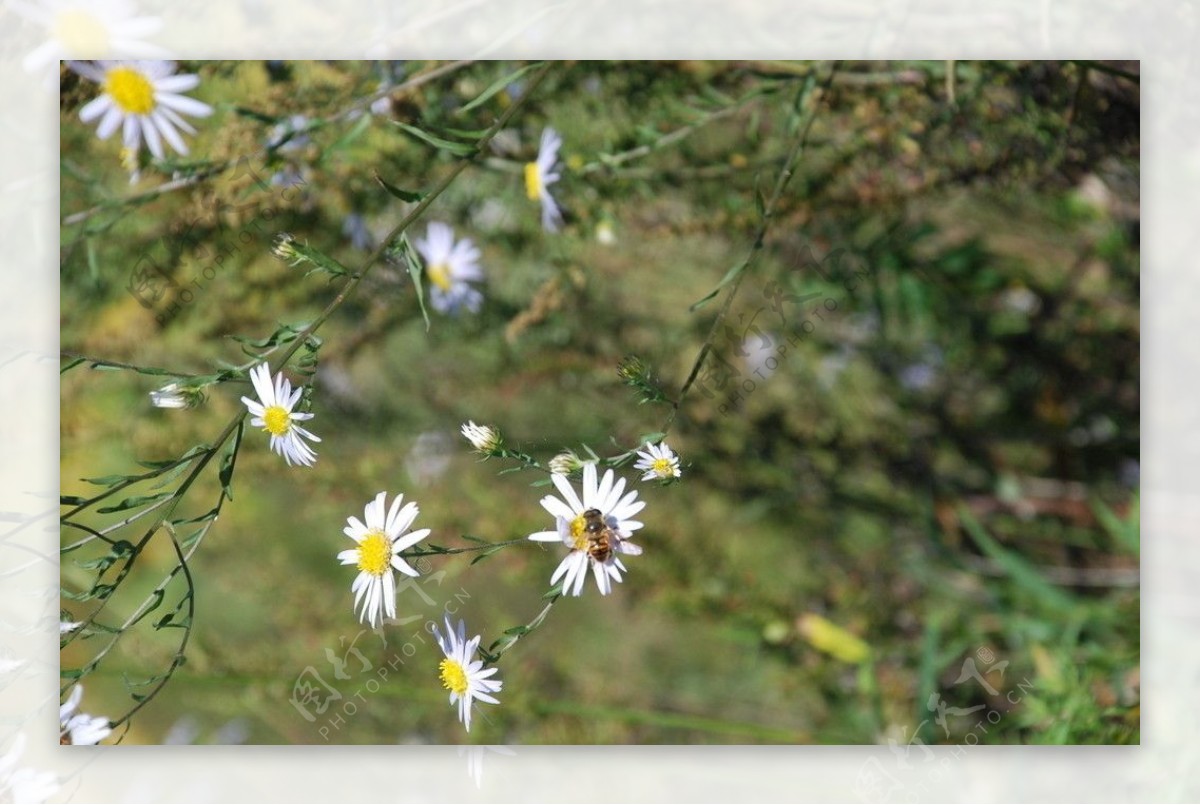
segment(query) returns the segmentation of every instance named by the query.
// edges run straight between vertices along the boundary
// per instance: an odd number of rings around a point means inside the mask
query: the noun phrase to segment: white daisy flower
[[[469,733],[473,700],[499,705],[498,700],[490,694],[500,692],[503,681],[490,679],[499,670],[494,667],[484,670],[482,661],[472,659],[482,638],[478,635],[467,641],[465,622],[460,620],[456,629],[452,626],[449,616],[445,616],[446,633],[444,637],[435,624],[433,632],[445,656],[439,666],[441,683],[450,693],[449,700],[451,704],[458,704],[459,718]]]
[[[91,716],[77,711],[83,694],[83,686],[76,683],[67,701],[60,706],[60,743],[64,745],[96,745],[113,732],[108,718]]]
[[[429,281],[431,303],[434,309],[442,313],[454,313],[464,306],[473,313],[479,310],[483,298],[481,293],[468,283],[483,280],[483,273],[478,263],[480,252],[469,239],[455,240],[453,229],[449,225],[439,222],[430,222],[425,237],[416,239],[413,244],[425,261],[425,274]]]
[[[681,476],[679,458],[664,441],[657,445],[646,444],[647,451],[638,451],[639,461],[635,462],[634,469],[646,471],[641,480],[645,481],[666,479]]]
[[[154,58],[166,55],[164,49],[140,40],[158,32],[163,25],[160,17],[137,16],[136,6],[127,0],[37,0],[30,2],[23,0],[8,0],[7,5],[20,15],[46,28],[51,38],[29,53],[21,63],[26,72],[38,72],[61,60],[86,59],[108,56]]]
[[[252,414],[251,425],[262,429],[270,434],[270,448],[283,457],[289,466],[294,463],[309,466],[314,465],[317,455],[302,439],[320,443],[320,438],[300,426],[296,422],[312,419],[314,414],[293,412],[293,408],[300,399],[302,389],[298,388],[293,391],[289,380],[279,373],[272,386],[268,364],[264,362],[250,370],[250,378],[261,402],[242,396],[242,400]]]
[[[499,432],[490,426],[482,425],[476,425],[472,420],[462,425],[461,430],[462,435],[469,441],[476,450],[482,453],[489,453],[495,450],[501,444],[501,438]]]
[[[431,529],[422,529],[405,534],[420,511],[413,501],[402,507],[403,495],[399,493],[385,516],[386,492],[380,492],[365,508],[365,524],[351,515],[343,532],[357,543],[357,547],[340,552],[337,556],[343,565],[357,565],[360,572],[353,583],[352,590],[355,594],[355,608],[359,610],[360,621],[375,627],[384,617],[394,618],[396,614],[394,569],[413,578],[420,574],[399,556],[400,552],[411,547],[429,535]]]
[[[18,733],[10,750],[0,758],[0,801],[23,803],[39,803],[44,802],[56,793],[60,787],[57,776],[48,772],[41,772],[28,768],[17,768],[17,763],[24,750],[26,739],[24,733]]]
[[[598,485],[596,465],[593,461],[583,465],[582,501],[576,494],[570,483],[564,475],[552,473],[550,477],[563,499],[546,495],[540,503],[556,520],[556,530],[537,532],[529,535],[530,540],[552,542],[560,541],[571,550],[550,578],[551,585],[563,579],[563,592],[576,596],[581,594],[589,565],[601,594],[608,595],[613,581],[621,582],[621,572],[627,571],[617,554],[641,555],[642,548],[629,542],[634,531],[642,527],[643,523],[629,519],[644,508],[645,503],[637,501],[638,492],[632,491],[623,497],[625,479],[614,481],[613,470],[607,470]]]
[[[134,151],[140,148],[143,137],[153,156],[162,160],[164,156],[163,139],[177,152],[186,156],[188,149],[177,129],[194,135],[195,129],[180,116],[205,117],[214,112],[211,106],[181,94],[199,85],[199,77],[192,74],[175,75],[175,63],[163,61],[99,61],[94,63],[73,61],[70,65],[75,72],[101,85],[103,93],[80,110],[80,119],[87,124],[99,118],[97,133],[102,141],[122,127],[124,146]]]
[[[556,232],[563,221],[560,208],[547,189],[561,178],[555,167],[559,150],[562,144],[562,138],[554,129],[549,127],[543,130],[537,160],[525,165],[524,172],[527,197],[532,201],[540,201],[542,209],[542,225],[547,231]]]

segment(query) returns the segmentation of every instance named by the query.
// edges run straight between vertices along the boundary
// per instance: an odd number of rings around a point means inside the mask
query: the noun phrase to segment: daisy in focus
[[[187,155],[188,149],[179,133],[179,129],[193,135],[196,130],[181,116],[206,117],[214,112],[211,106],[179,93],[194,89],[199,83],[199,77],[192,74],[175,75],[175,63],[164,61],[99,61],[95,62],[70,62],[71,69],[86,78],[100,84],[103,93],[80,109],[80,119],[87,124],[99,118],[97,134],[103,141],[121,127],[124,147],[135,153],[144,140],[154,158],[164,158],[163,140],[180,154]]]
[[[500,692],[503,681],[490,679],[499,670],[495,667],[484,670],[482,661],[472,659],[482,638],[478,635],[467,641],[465,622],[460,619],[456,630],[452,625],[448,615],[445,620],[446,632],[445,636],[434,624],[433,632],[445,657],[439,665],[441,683],[450,693],[449,700],[451,704],[458,704],[459,718],[469,733],[473,700],[499,705],[498,700],[490,694]]]
[[[268,363],[262,363],[250,370],[250,378],[260,401],[243,396],[242,400],[252,415],[251,425],[262,429],[270,435],[270,446],[273,451],[284,457],[288,465],[297,464],[313,466],[317,455],[303,439],[318,442],[322,440],[296,423],[313,418],[314,414],[293,412],[294,407],[301,397],[302,389],[298,388],[293,391],[289,380],[279,373],[272,385]]]
[[[536,161],[525,164],[524,173],[526,192],[529,200],[541,202],[543,228],[550,232],[556,232],[563,221],[560,208],[547,189],[561,178],[555,167],[562,142],[561,136],[552,128],[543,129],[538,155]]]
[[[355,595],[355,608],[359,610],[360,621],[375,627],[384,617],[395,618],[395,570],[411,577],[420,575],[398,554],[419,542],[430,534],[430,529],[422,529],[406,533],[419,513],[419,507],[413,502],[403,505],[403,494],[398,494],[385,516],[386,492],[379,492],[375,499],[366,505],[364,513],[365,524],[351,515],[343,533],[357,543],[356,547],[339,553],[338,558],[343,565],[356,565],[360,571],[352,585],[352,591]]]
[[[658,445],[653,445],[646,443],[646,451],[637,451],[639,459],[635,464],[634,469],[646,471],[641,480],[646,481],[678,478],[681,474],[679,458],[666,443],[662,442]]]
[[[452,314],[464,307],[473,313],[479,310],[483,298],[481,293],[468,283],[483,280],[483,273],[478,263],[480,253],[469,238],[455,241],[453,230],[448,224],[433,222],[428,225],[425,237],[416,239],[413,244],[425,262],[425,274],[430,284],[431,303],[434,309],[442,313]]]
[[[159,17],[138,16],[136,6],[126,0],[9,0],[7,5],[19,15],[45,27],[51,38],[23,58],[22,66],[28,73],[38,72],[61,60],[84,59],[111,56],[154,58],[165,55],[165,50],[140,40],[158,32],[163,25]]]
[[[60,745],[95,745],[111,734],[112,730],[109,720],[103,717],[95,717],[77,711],[84,691],[82,685],[76,684],[67,701],[60,706]]]
[[[550,582],[553,586],[562,578],[564,594],[580,596],[590,566],[601,595],[611,592],[613,582],[620,582],[626,569],[617,554],[641,555],[642,548],[629,542],[632,532],[644,526],[641,522],[630,519],[644,508],[645,503],[637,501],[638,492],[632,491],[622,497],[625,485],[625,479],[614,481],[613,471],[608,469],[598,484],[595,462],[589,462],[583,465],[582,501],[564,475],[551,472],[551,480],[563,498],[545,496],[540,503],[555,519],[556,530],[538,532],[528,535],[532,541],[561,542],[571,550],[552,575]]]

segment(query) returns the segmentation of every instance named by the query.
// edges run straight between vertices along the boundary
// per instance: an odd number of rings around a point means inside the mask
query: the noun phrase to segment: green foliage
[[[83,676],[97,713],[142,706],[125,742],[156,742],[185,714],[209,726],[246,718],[254,742],[321,742],[288,701],[292,680],[357,635],[342,526],[375,491],[404,492],[435,532],[409,554],[446,573],[426,586],[436,606],[403,592],[387,648],[366,632],[358,645],[376,668],[408,641],[417,650],[336,741],[463,740],[437,681],[437,650],[409,636],[459,589],[470,593],[460,612],[506,680],[502,703],[471,731],[471,739],[530,743],[874,742],[904,733],[930,743],[962,743],[981,712],[1002,714],[982,743],[1137,743],[1139,733],[1138,452],[1140,446],[1136,83],[1077,64],[955,63],[956,101],[944,97],[944,62],[816,65],[783,62],[559,64],[529,93],[538,64],[405,65],[412,75],[447,70],[411,88],[398,78],[381,113],[364,104],[389,64],[297,63],[277,82],[257,63],[200,65],[199,97],[219,107],[191,142],[193,158],[145,168],[137,185],[68,102],[62,119],[62,398],[63,610],[85,626],[64,638],[63,684]],[[562,551],[523,538],[553,524],[537,501],[550,490],[544,467],[567,446],[617,469],[647,502],[638,556],[610,597],[543,592]],[[303,385],[322,453],[313,469],[287,468],[239,418],[249,368],[264,359]],[[485,301],[478,315],[443,316],[429,304],[430,281],[409,242],[437,219],[480,247]],[[520,176],[547,124],[563,134],[562,180],[550,189],[568,213],[563,233],[545,234]],[[194,299],[170,316],[131,297],[127,274],[146,255]],[[684,459],[684,476],[668,490],[639,483],[631,465],[637,447],[666,438]],[[152,409],[146,396],[166,379],[205,390],[205,403],[187,411]],[[499,426],[505,442],[483,463],[457,431],[469,419]],[[929,697],[974,715],[935,723]],[[308,122],[277,143],[272,128],[300,113]],[[526,103],[483,148],[478,140],[520,100]],[[281,232],[296,251],[282,262],[271,253]],[[1109,188],[1104,198],[1078,192],[1086,178]],[[968,658],[986,681],[957,681]],[[186,182],[160,193],[175,168]]]

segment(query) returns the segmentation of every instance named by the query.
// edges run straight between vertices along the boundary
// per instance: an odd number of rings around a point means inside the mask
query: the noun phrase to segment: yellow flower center
[[[461,696],[467,691],[468,687],[467,675],[462,665],[449,658],[442,660],[439,666],[440,670],[440,678],[444,687],[452,692]]]
[[[53,27],[53,35],[63,46],[71,58],[95,58],[106,54],[110,46],[108,31],[95,17],[79,9],[68,9],[56,14]]]
[[[663,458],[658,458],[653,461],[651,468],[657,475],[664,478],[673,475],[672,463],[669,459]]]
[[[524,167],[524,175],[527,195],[530,200],[536,201],[541,198],[543,191],[543,185],[541,173],[536,162],[529,162]]]
[[[585,530],[586,526],[586,519],[582,513],[571,521],[570,528],[570,533],[573,540],[574,549],[579,550],[586,550],[588,547],[588,541]]]
[[[121,110],[129,114],[146,115],[156,107],[153,85],[141,72],[129,67],[122,66],[113,68],[108,71],[103,84],[104,90]]]
[[[358,552],[359,557],[357,565],[360,570],[375,576],[382,576],[391,564],[392,552],[392,541],[385,533],[378,529],[371,529],[363,540],[359,543]]]
[[[263,415],[264,423],[264,430],[276,436],[283,436],[289,432],[291,419],[289,413],[286,408],[277,405],[266,408]]]
[[[442,290],[448,292],[451,287],[451,276],[449,266],[445,263],[437,263],[427,267],[427,275],[432,283]]]

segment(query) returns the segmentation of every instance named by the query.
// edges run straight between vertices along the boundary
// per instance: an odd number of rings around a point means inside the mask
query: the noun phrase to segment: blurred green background
[[[513,464],[478,460],[457,430],[466,419],[498,426],[509,443],[545,461],[565,447],[614,455],[663,425],[667,408],[641,404],[615,373],[622,356],[638,354],[673,396],[686,378],[725,296],[689,312],[751,248],[760,220],[754,195],[770,191],[797,133],[796,92],[830,65],[774,62],[559,63],[482,159],[466,170],[409,233],[443,220],[481,247],[485,301],[479,315],[432,316],[428,332],[404,268],[382,263],[326,324],[311,396],[320,457],[314,469],[287,468],[258,431],[246,432],[229,502],[191,561],[197,611],[184,665],[130,724],[124,743],[743,743],[963,743],[985,717],[984,743],[1135,743],[1139,742],[1138,466],[1139,450],[1139,95],[1136,63],[844,62],[820,103],[802,159],[713,348],[754,387],[733,401],[733,387],[690,390],[667,438],[685,463],[678,485],[641,485],[644,552],[612,595],[565,599],[501,661],[502,706],[481,705],[467,736],[439,687],[437,646],[412,636],[448,602],[487,643],[537,614],[561,549],[518,544],[471,565],[472,554],[427,559],[435,579],[399,594],[400,624],[365,633],[352,614],[352,569],[337,564],[345,521],[381,489],[417,501],[434,543],[461,547],[464,532],[498,542],[550,527],[534,472],[497,473]],[[97,89],[65,70],[62,77],[62,349],[69,353],[193,374],[249,360],[230,335],[259,338],[317,315],[341,285],[273,258],[271,238],[285,231],[355,268],[409,208],[375,181],[426,192],[457,159],[403,133],[392,120],[444,134],[485,128],[525,90],[528,72],[473,110],[461,107],[522,65],[373,62],[183,62],[216,114],[198,122],[189,155],[146,166],[132,185],[115,140],[101,143],[77,113]],[[193,411],[153,409],[147,394],[169,379],[79,366],[62,375],[62,494],[95,495],[83,478],[138,471],[136,461],[171,458],[218,435],[249,386],[222,383]],[[134,706],[129,692],[169,666],[181,630],[153,626],[181,595],[177,578],[160,609],[128,631],[85,681],[85,710],[116,718]],[[545,234],[520,176],[547,124],[563,134],[563,180],[551,189],[569,215],[563,233]],[[169,539],[155,537],[96,622],[119,625],[177,562]],[[142,306],[127,288],[131,269],[147,254],[194,295],[174,313]],[[311,722],[290,703],[294,682],[310,668],[343,697]],[[86,592],[98,579],[91,548],[63,555],[63,589]],[[82,667],[112,636],[92,631],[64,649],[63,669]],[[199,515],[217,499],[216,462],[178,511]],[[64,614],[81,621],[98,603],[63,599]],[[288,124],[312,129],[280,143]],[[340,680],[327,657],[348,658]]]

